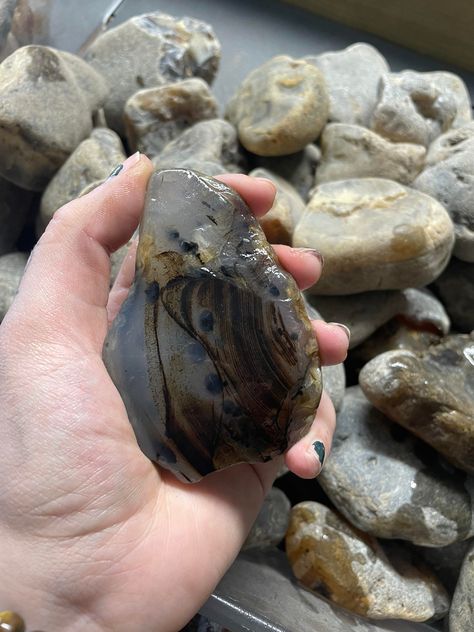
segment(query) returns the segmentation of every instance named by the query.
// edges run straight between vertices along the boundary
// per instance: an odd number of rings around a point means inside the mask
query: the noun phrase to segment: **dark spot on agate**
[[[30,63],[28,66],[27,71],[30,78],[36,81],[40,77],[44,80],[50,82],[61,82],[66,80],[62,72],[60,58],[56,53],[46,48],[36,48],[32,47],[29,51]]]
[[[214,325],[214,317],[212,313],[208,309],[201,312],[199,319],[199,326],[202,332],[212,332]]]
[[[221,392],[222,394],[223,386],[222,382],[220,378],[217,374],[208,374],[205,379],[205,384],[207,391],[213,395],[219,395]]]
[[[271,285],[269,289],[270,294],[275,297],[281,296],[280,295],[280,291],[275,285]]]
[[[190,359],[195,362],[198,363],[202,362],[206,357],[206,351],[204,347],[198,342],[194,342],[188,348]]]
[[[136,81],[137,85],[141,87],[145,87],[145,82],[142,76],[141,75],[137,75],[136,77]]]
[[[224,276],[228,277],[232,277],[232,274],[226,266],[222,265],[220,266],[220,270]]]
[[[297,341],[299,337],[299,336],[297,332],[292,332],[290,335],[290,339],[293,341]]]
[[[212,215],[206,215],[206,216],[210,221],[216,225],[217,225],[217,221],[215,219]]]
[[[159,284],[155,281],[151,282],[153,283],[148,284],[147,288],[145,289],[146,299],[148,303],[154,303],[158,300],[160,293],[160,288]]]
[[[225,400],[223,403],[223,412],[226,414],[231,415],[234,417],[238,417],[242,415],[243,411],[241,407],[231,400]]]
[[[171,230],[170,230],[168,234],[170,239],[175,240],[173,239],[178,239],[180,235],[179,232],[179,231],[173,229]]]
[[[194,242],[190,242],[183,240],[181,240],[180,245],[181,251],[187,253],[196,254],[198,251],[198,246],[199,245]]]

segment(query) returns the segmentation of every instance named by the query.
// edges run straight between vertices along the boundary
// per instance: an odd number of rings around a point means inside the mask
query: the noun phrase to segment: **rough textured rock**
[[[314,144],[309,144],[301,151],[287,156],[271,157],[267,157],[253,156],[254,162],[260,167],[268,170],[278,175],[288,181],[299,193],[304,201],[307,202],[309,198],[309,194],[315,183],[315,174],[316,166],[320,160],[321,154],[319,147]]]
[[[185,480],[195,480],[208,473],[235,463],[264,461],[281,454],[309,430],[322,391],[316,343],[301,295],[292,277],[279,267],[273,250],[266,240],[257,220],[236,192],[216,180],[181,169],[154,173],[150,179],[140,233],[135,282],[108,334],[104,349],[105,362],[122,396],[139,443],[146,455]]]
[[[28,258],[27,254],[21,253],[11,253],[0,257],[0,322],[2,321],[7,311],[11,305],[16,295]]]
[[[228,105],[226,111],[226,116],[237,128],[240,141],[247,150],[262,156],[281,156],[299,151],[318,137],[327,120],[329,102],[323,76],[313,65],[303,60],[298,60],[282,55],[273,58],[250,73],[240,86]]]
[[[0,64],[0,141],[2,148],[0,155],[0,174],[24,189],[43,190],[49,180],[82,140],[92,132],[92,114],[99,106],[105,97],[107,89],[104,80],[83,60],[68,53],[61,53],[50,48],[39,46],[27,46],[18,50]]]
[[[384,75],[381,79],[379,100],[373,112],[371,126],[374,131],[393,141],[415,143],[427,146],[438,136],[452,127],[465,124],[471,120],[470,103],[468,92],[461,79],[451,73],[441,72],[420,73],[410,70]]]
[[[472,308],[474,304],[474,263],[468,263],[452,258],[448,266],[438,278],[433,282],[433,288],[443,302],[446,309],[453,323],[453,325],[458,331],[468,333],[474,329],[474,311]]]
[[[145,88],[151,88],[175,81],[195,76],[211,82],[217,72],[220,56],[220,46],[211,27],[206,23],[189,17],[177,18],[158,12],[154,12],[133,17],[124,23],[107,31],[96,39],[86,52],[85,57],[90,64],[106,77],[111,89],[109,97],[105,105],[105,111],[108,123],[113,129],[122,134],[124,133],[123,112],[127,99],[139,90]]]
[[[395,425],[371,405],[359,387],[350,387],[346,391],[342,407],[337,416],[337,423],[331,453],[317,480],[336,507],[353,525],[374,536],[407,540],[419,545],[432,547],[445,546],[474,534],[473,513],[470,496],[463,484],[463,476],[448,472],[434,462],[430,462],[418,448],[418,441],[409,433]]]
[[[316,187],[303,215],[294,232],[293,245],[297,247],[313,247],[324,255],[325,264],[321,279],[309,292],[317,294],[343,295],[373,290],[398,289],[424,285],[432,281],[442,272],[450,257],[454,240],[453,224],[446,210],[435,199],[389,180],[374,178],[361,178],[326,183]]]
[[[453,254],[463,260],[474,263],[474,123],[464,127],[450,131],[440,137],[434,142],[427,155],[427,168],[413,181],[413,187],[434,197],[440,201],[450,214],[454,223],[456,238]]]
[[[212,176],[228,172],[240,172],[242,160],[239,151],[236,129],[225,120],[216,119],[197,123],[183,133],[174,140],[167,144],[163,151],[152,160],[156,169],[179,168],[193,169]]]
[[[460,573],[461,567],[468,550],[474,542],[474,540],[471,539],[463,541],[457,542],[444,547],[417,547],[416,550],[434,571],[438,577],[442,579],[443,584],[451,594],[454,592]]]
[[[243,545],[243,549],[258,548],[269,546],[276,546],[284,539],[289,521],[291,504],[284,492],[273,486],[265,499],[263,505],[255,522]]]
[[[0,176],[0,256],[12,251],[17,240],[26,222],[32,201],[32,196],[31,192],[23,190]]]
[[[294,228],[304,212],[305,204],[298,192],[287,181],[268,170],[261,168],[257,168],[249,173],[250,176],[264,178],[271,180],[276,185],[276,194],[274,204],[268,213],[260,219],[260,223],[269,242],[273,244],[282,244],[291,245]]]
[[[325,53],[318,56],[309,56],[305,59],[320,69],[324,76],[328,90],[330,103],[329,114],[329,121],[368,126],[372,112],[377,102],[378,89],[379,81],[383,74],[389,72],[389,68],[385,59],[374,47],[365,43],[357,43],[340,51]]]
[[[408,564],[405,560],[389,560],[377,540],[358,531],[335,513],[320,503],[307,501],[293,507],[286,539],[286,549],[294,574],[308,588],[322,591],[325,596],[354,612],[376,619],[395,618],[417,621],[422,621],[443,616],[447,612],[449,601],[446,592],[432,574]]]
[[[410,184],[423,168],[426,151],[425,147],[409,143],[392,143],[381,136],[361,126],[335,123],[326,126],[321,137],[322,158],[316,172],[316,183],[362,177],[377,177],[390,179],[405,184]]]
[[[207,84],[204,80],[197,78],[190,78],[182,81],[140,91],[136,93],[127,100],[124,113],[126,133],[131,151],[139,151],[152,158],[160,153],[166,145],[186,129],[198,121],[218,118],[218,105]]]
[[[462,566],[458,582],[453,598],[449,615],[449,632],[468,632],[472,629],[474,618],[474,543],[467,553]]]
[[[425,352],[415,353],[408,351],[390,351],[375,358],[364,367],[359,376],[360,384],[369,400],[389,417],[421,438],[442,454],[454,465],[470,473],[474,472],[474,332],[469,335],[453,335],[445,337],[440,343],[431,347]]]
[[[115,167],[127,159],[120,139],[116,133],[111,130],[103,128],[98,128],[93,130],[90,137],[82,142],[66,161],[51,181],[43,194],[41,201],[39,227],[42,232],[58,208],[82,194],[88,185],[94,184],[107,178]]]

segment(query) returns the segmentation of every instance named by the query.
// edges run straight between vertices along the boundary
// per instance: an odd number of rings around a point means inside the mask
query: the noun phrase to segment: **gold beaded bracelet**
[[[0,611],[0,632],[26,632],[25,623],[21,616],[11,611]],[[39,630],[37,631],[31,631],[34,632],[40,632]]]

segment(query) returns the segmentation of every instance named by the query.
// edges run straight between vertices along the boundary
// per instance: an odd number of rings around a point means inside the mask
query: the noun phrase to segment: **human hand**
[[[0,608],[19,611],[30,627],[53,631],[178,631],[202,605],[237,554],[282,463],[278,460],[264,464],[242,464],[212,474],[193,486],[178,482],[172,474],[151,464],[138,447],[122,401],[103,364],[101,354],[108,325],[125,297],[133,276],[134,253],[129,254],[113,289],[109,295],[110,253],[128,240],[138,224],[152,167],[144,156],[128,158],[121,173],[84,197],[70,203],[57,212],[33,252],[15,301],[0,328],[0,421],[3,447],[0,462]],[[321,467],[312,445],[317,439],[329,450],[336,416],[328,397],[324,394],[310,433],[286,454],[287,467],[300,476],[313,477]],[[277,245],[278,258],[302,288],[312,285],[320,275],[320,261],[312,254]],[[275,193],[271,184],[236,174],[219,178],[238,190],[258,216],[270,208]],[[342,362],[348,347],[343,329],[320,322],[314,324],[323,363]]]

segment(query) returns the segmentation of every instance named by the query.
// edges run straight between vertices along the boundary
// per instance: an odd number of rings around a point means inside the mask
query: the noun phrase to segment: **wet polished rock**
[[[289,521],[291,504],[284,492],[273,486],[265,498],[263,505],[252,528],[243,545],[243,549],[260,548],[271,546],[276,546],[284,539]]]
[[[21,616],[11,611],[0,611],[0,632],[25,632],[26,630],[24,621]]]
[[[307,432],[319,401],[321,387],[317,346],[301,295],[292,277],[280,268],[258,222],[238,195],[222,183],[186,170],[177,169],[156,173],[151,177],[140,232],[135,282],[106,339],[104,358],[110,374],[123,398],[140,446],[147,456],[169,469],[182,479],[193,481],[212,471],[243,461],[265,461],[282,453]]]
[[[433,447],[455,466],[473,475],[474,468],[474,332],[469,335],[450,335],[423,352],[391,351],[378,356],[364,366],[359,376],[360,385],[368,399],[391,419],[408,429]]]
[[[265,178],[271,180],[276,188],[276,194],[274,202],[268,213],[260,219],[260,223],[265,233],[267,240],[273,244],[282,244],[291,245],[295,226],[300,219],[305,209],[305,203],[299,194],[290,183],[273,173],[263,168],[256,168],[248,174],[253,177]]]
[[[468,333],[474,330],[474,311],[472,308],[474,304],[474,263],[469,263],[461,261],[455,257],[453,257],[447,267],[443,272],[434,282],[432,287],[443,303],[453,323],[454,328],[463,333]]]
[[[474,123],[467,126],[452,130],[441,136],[432,144],[427,156],[427,164],[425,169],[413,182],[413,187],[439,200],[449,213],[454,223],[456,239],[453,254],[462,260],[474,263]]]
[[[368,126],[371,115],[377,101],[379,81],[382,75],[389,72],[389,67],[384,57],[371,45],[364,43],[356,43],[340,51],[330,52],[315,56],[309,56],[304,58],[320,69],[323,74],[328,90],[330,103],[329,114],[329,122],[335,122]]]
[[[117,134],[111,130],[103,128],[93,129],[91,136],[82,142],[62,166],[50,182],[43,194],[40,207],[40,232],[42,232],[51,219],[57,209],[82,194],[88,185],[104,180],[111,174],[112,170],[124,161],[126,157],[122,143]]]
[[[474,544],[472,544],[464,559],[459,578],[454,594],[449,615],[449,632],[471,632],[474,620]]]
[[[0,323],[11,305],[17,293],[19,286],[28,258],[25,253],[16,252],[0,256]]]
[[[410,434],[391,422],[367,400],[360,387],[347,388],[342,407],[338,413],[331,454],[317,480],[336,507],[353,525],[376,537],[407,540],[415,544],[430,547],[440,547],[465,539],[474,533],[472,522],[473,512],[470,496],[464,485],[464,476],[448,472],[419,450],[419,442]]]
[[[312,590],[319,591],[336,603],[356,613],[375,619],[402,619],[414,621],[423,621],[441,617],[447,612],[449,600],[445,590],[431,573],[419,569],[403,560],[389,560],[377,540],[357,530],[331,510],[317,502],[307,501],[293,507],[286,539],[286,550],[294,573],[301,583]]]
[[[167,143],[179,136],[183,131],[199,121],[217,118],[218,114],[218,104],[211,92],[209,86],[204,80],[197,78],[190,78],[182,81],[140,91],[130,97],[126,103],[124,115],[127,139],[132,152],[139,150],[151,159],[162,151]]]
[[[423,168],[426,151],[425,147],[409,143],[392,143],[381,136],[361,126],[335,123],[326,126],[321,137],[322,158],[316,172],[316,184],[330,181],[361,177],[377,177],[390,179],[405,184],[410,184]]]
[[[71,54],[40,46],[27,46],[17,50],[0,64],[0,142],[2,149],[0,156],[0,175],[25,189],[40,191],[44,189],[50,179],[84,138],[92,132],[92,116],[104,99],[107,92],[105,81],[96,71],[80,58]]]
[[[447,212],[437,200],[419,192],[392,181],[379,178],[359,178],[326,183],[316,187],[303,215],[294,232],[293,245],[297,247],[311,247],[322,253],[325,263],[321,279],[309,291],[315,294],[342,295],[375,290],[398,289],[422,286],[434,280],[442,271],[450,258],[454,241],[454,231],[452,222]]]
[[[329,103],[324,79],[320,71],[311,64],[303,60],[296,60],[288,56],[281,55],[271,59],[250,73],[242,83],[226,107],[226,116],[237,128],[240,141],[247,150],[261,156],[281,156],[299,151],[318,137],[327,120]]]
[[[90,45],[85,54],[85,59],[106,78],[111,89],[109,97],[105,105],[105,112],[108,124],[120,134],[124,133],[123,112],[127,99],[139,90],[146,88],[152,88],[168,83],[195,76],[211,83],[217,71],[220,58],[220,45],[210,25],[199,20],[188,17],[176,18],[160,12],[154,12],[132,17],[122,24],[103,33]]]
[[[382,76],[379,89],[381,95],[372,115],[371,126],[373,130],[392,141],[415,143],[427,146],[438,136],[452,127],[458,127],[469,122],[472,118],[469,95],[466,87],[460,78],[449,72],[432,72],[422,73],[411,70],[406,70],[399,73],[393,73]]]
[[[153,159],[153,163],[156,169],[183,168],[195,170],[209,176],[213,176],[228,172],[241,172],[242,158],[239,149],[236,130],[230,123],[221,119],[211,119],[213,120],[199,122],[183,132],[174,140],[168,143],[160,154]]]

